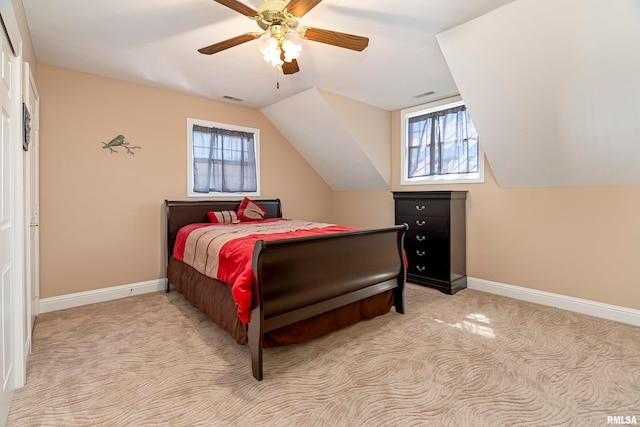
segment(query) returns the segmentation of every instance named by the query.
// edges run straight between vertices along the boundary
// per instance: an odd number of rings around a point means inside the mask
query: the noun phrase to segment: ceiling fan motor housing
[[[282,12],[286,8],[288,1],[282,0],[267,0],[260,4],[257,9],[263,16],[265,12],[270,11],[278,11]]]
[[[280,0],[267,0],[260,5],[257,9],[264,23],[268,25],[282,25],[292,29],[298,25],[298,20],[290,14],[285,11],[288,1]]]

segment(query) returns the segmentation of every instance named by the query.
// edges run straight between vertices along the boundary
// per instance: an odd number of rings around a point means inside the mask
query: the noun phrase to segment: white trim
[[[166,280],[165,278],[148,281],[82,292],[40,299],[39,303],[39,313],[45,313],[84,305],[113,300],[146,293],[161,291],[165,289]]]
[[[28,366],[28,362],[31,352],[31,336],[29,336],[26,340],[24,348],[24,359],[23,363],[27,366]]]
[[[542,291],[475,278],[467,277],[467,288],[476,290],[548,306],[589,315],[638,326],[640,326],[640,310],[613,305]]]
[[[14,273],[11,293],[14,304],[13,310],[14,358],[15,365],[14,383],[16,388],[22,387],[26,382],[27,365],[23,362],[28,358],[24,353],[27,333],[25,327],[27,313],[25,295],[26,291],[25,272],[25,252],[24,193],[24,153],[22,149],[23,131],[23,100],[22,41],[19,31],[13,35],[11,42],[16,50],[15,55],[12,59],[12,80],[11,84],[12,98],[12,139],[14,143],[13,166],[14,170],[12,203],[14,203],[14,251],[13,255]],[[17,25],[16,17],[8,20]],[[8,24],[6,18],[3,14],[4,23]]]

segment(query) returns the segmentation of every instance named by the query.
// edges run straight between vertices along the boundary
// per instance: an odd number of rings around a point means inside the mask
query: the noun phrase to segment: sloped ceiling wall
[[[640,185],[640,0],[517,0],[488,14],[438,35],[437,40],[477,128],[486,154],[499,185],[505,187],[608,185]]]
[[[390,163],[391,113],[314,87],[261,110],[267,117],[301,154],[334,191],[386,190],[390,189]]]

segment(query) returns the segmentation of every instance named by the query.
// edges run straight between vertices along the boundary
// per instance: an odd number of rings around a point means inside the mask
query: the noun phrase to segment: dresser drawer
[[[449,251],[449,241],[433,241],[426,243],[406,242],[404,251],[407,256],[407,260],[412,260],[417,262],[426,259],[432,259],[440,262],[448,259]]]
[[[405,234],[405,247],[424,247],[428,246],[431,247],[435,244],[440,244],[444,245],[449,243],[448,233],[444,232],[429,231],[421,230],[410,230]]]
[[[407,216],[403,217],[397,218],[397,222],[408,224],[410,233],[417,234],[428,232],[439,232],[446,233],[449,229],[449,217],[429,216],[419,217]]]
[[[406,253],[407,261],[411,264],[425,264],[434,263],[441,264],[445,263],[448,264],[448,253],[440,248],[434,247],[430,247],[418,248],[420,247],[411,248],[407,247],[405,253]]]
[[[403,200],[396,200],[396,215],[400,218],[408,217],[407,218],[430,216],[439,217],[445,217],[449,215],[449,202],[446,200],[431,200],[409,199]]]
[[[408,259],[408,264],[407,273],[418,276],[429,277],[440,280],[447,280],[449,277],[449,272],[450,268],[448,263],[444,260],[435,258],[433,259]]]

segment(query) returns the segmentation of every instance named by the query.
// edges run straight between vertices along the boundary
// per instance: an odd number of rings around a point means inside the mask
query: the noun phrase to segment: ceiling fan
[[[300,46],[287,39],[286,34],[295,33],[304,39],[327,44],[357,51],[362,51],[368,46],[369,38],[328,30],[305,26],[298,28],[300,18],[323,0],[266,0],[255,10],[237,0],[213,0],[256,21],[262,32],[253,32],[242,35],[198,49],[199,53],[210,55],[255,39],[268,35],[261,50],[266,60],[282,70],[284,74],[293,74],[300,70],[296,59],[300,51]]]

